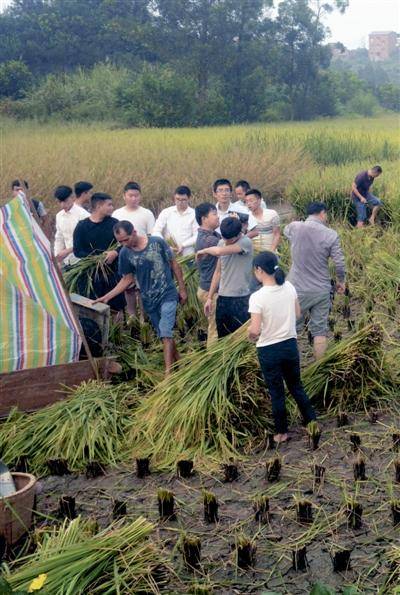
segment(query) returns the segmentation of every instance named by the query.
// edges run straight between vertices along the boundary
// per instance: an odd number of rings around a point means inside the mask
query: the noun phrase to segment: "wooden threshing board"
[[[13,406],[22,411],[32,411],[63,399],[66,395],[62,389],[62,385],[69,387],[77,386],[83,381],[98,377],[107,378],[107,358],[94,360],[98,369],[97,375],[93,368],[93,361],[84,360],[72,363],[22,370],[8,373],[0,374],[0,417],[6,417]]]

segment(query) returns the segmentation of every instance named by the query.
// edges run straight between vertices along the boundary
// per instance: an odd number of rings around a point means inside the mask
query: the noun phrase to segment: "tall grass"
[[[373,133],[360,129],[351,130],[327,127],[323,129],[316,125],[309,125],[309,128],[292,128],[283,133],[284,129],[272,131],[264,128],[250,131],[244,139],[239,140],[237,144],[245,149],[257,147],[261,151],[273,146],[288,150],[294,146],[301,146],[305,153],[309,156],[319,165],[340,165],[357,160],[376,161],[400,159],[400,147],[393,133]]]
[[[318,164],[336,164],[342,162],[358,161],[357,165],[350,168],[342,185],[349,184],[358,168],[369,166],[371,161],[392,160],[399,156],[398,143],[397,120],[392,116],[374,119],[334,120],[305,123],[293,123],[189,129],[108,129],[103,125],[87,125],[77,124],[40,126],[34,123],[3,121],[1,134],[0,202],[9,199],[9,182],[20,175],[31,182],[33,195],[41,197],[52,211],[58,209],[52,199],[53,188],[60,183],[71,184],[80,179],[93,181],[96,190],[111,193],[117,206],[122,203],[122,189],[125,182],[131,179],[139,180],[143,188],[144,205],[157,211],[169,201],[175,186],[186,182],[194,192],[194,203],[211,198],[211,183],[218,177],[228,177],[234,181],[241,178],[248,179],[252,185],[261,189],[268,200],[283,196],[296,179],[301,179]]]

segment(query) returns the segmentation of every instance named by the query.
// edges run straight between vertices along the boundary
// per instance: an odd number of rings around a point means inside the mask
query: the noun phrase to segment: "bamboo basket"
[[[36,488],[36,479],[32,474],[14,472],[12,475],[17,491],[13,494],[4,498],[0,498],[0,533],[5,539],[8,544],[14,544],[30,529],[32,522],[34,504]]]

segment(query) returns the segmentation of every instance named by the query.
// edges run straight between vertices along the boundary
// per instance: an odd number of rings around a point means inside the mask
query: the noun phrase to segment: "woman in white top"
[[[316,419],[316,414],[302,385],[300,374],[300,360],[296,337],[296,317],[300,317],[300,309],[295,288],[291,283],[285,280],[285,274],[279,266],[277,256],[271,252],[265,251],[256,256],[253,262],[257,280],[263,284],[261,288],[250,296],[249,309],[251,316],[251,323],[249,329],[249,340],[256,342],[260,366],[272,401],[272,411],[275,427],[275,441],[279,443],[287,441],[288,424],[285,403],[285,382],[289,391],[295,400],[306,424]]]

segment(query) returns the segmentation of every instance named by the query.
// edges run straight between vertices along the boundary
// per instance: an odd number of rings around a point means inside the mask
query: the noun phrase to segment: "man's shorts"
[[[302,294],[298,293],[298,298],[301,310],[301,316],[297,322],[297,331],[300,332],[304,325],[305,317],[309,314],[309,323],[308,327],[312,337],[319,336],[326,336],[328,331],[328,319],[331,307],[331,299],[330,292],[322,293],[312,292]]]
[[[159,338],[173,338],[173,330],[175,325],[177,305],[177,300],[161,302],[158,307],[150,313],[148,315],[153,326],[156,331]]]
[[[358,198],[354,198],[353,201],[356,209],[357,215],[357,221],[361,222],[365,222],[367,219],[367,205],[372,208],[376,206],[380,206],[382,204],[381,200],[372,194],[368,192],[366,197],[367,203],[361,202]]]

